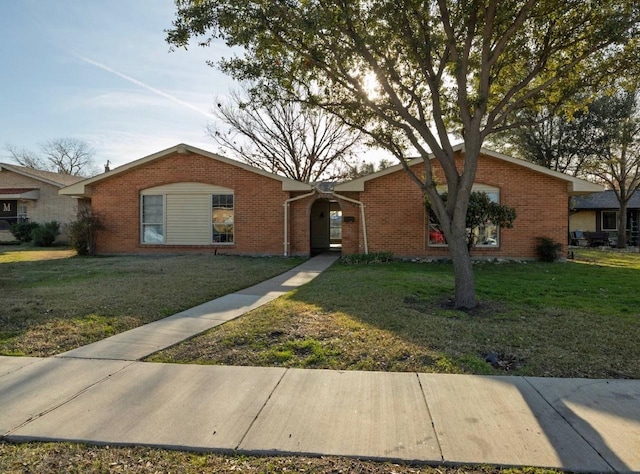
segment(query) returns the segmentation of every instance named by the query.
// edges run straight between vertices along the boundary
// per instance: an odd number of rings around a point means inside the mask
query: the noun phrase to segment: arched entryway
[[[310,247],[312,256],[321,253],[331,251],[341,252],[342,248],[342,210],[338,201],[326,199],[318,199],[313,204],[311,208],[310,219]]]

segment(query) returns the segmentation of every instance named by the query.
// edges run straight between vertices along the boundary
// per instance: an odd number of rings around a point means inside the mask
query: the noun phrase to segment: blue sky
[[[55,138],[70,137],[85,140],[96,150],[96,163],[100,168],[108,160],[117,166],[182,142],[214,151],[217,147],[206,135],[204,127],[214,119],[209,112],[216,97],[227,94],[235,86],[230,79],[215,69],[206,65],[206,60],[231,55],[223,43],[207,48],[194,47],[170,53],[163,29],[171,27],[175,8],[172,0],[0,0],[0,111],[0,148],[9,143],[19,148],[37,149],[39,143]],[[0,161],[6,161],[6,152],[1,150]]]

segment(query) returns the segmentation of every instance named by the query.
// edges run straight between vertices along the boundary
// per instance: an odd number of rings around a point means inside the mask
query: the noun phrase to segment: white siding
[[[141,195],[165,195],[165,245],[210,245],[212,237],[212,211],[211,194],[233,194],[232,189],[203,183],[191,182],[180,182],[148,188],[141,191]]]
[[[570,214],[569,219],[569,230],[572,232],[577,230],[588,231],[592,232],[596,231],[596,210],[582,210],[577,212]]]
[[[171,245],[206,245],[211,243],[211,229],[212,223],[211,212],[211,198],[209,194],[203,195],[198,195],[190,194],[186,195],[171,194],[166,196],[166,238],[165,243]]]

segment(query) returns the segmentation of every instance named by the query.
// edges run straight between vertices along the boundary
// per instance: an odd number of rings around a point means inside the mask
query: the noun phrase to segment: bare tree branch
[[[234,92],[227,102],[220,101],[213,112],[224,125],[209,124],[207,132],[222,150],[247,163],[270,172],[283,175],[304,182],[339,179],[348,173],[347,164],[355,150],[363,144],[362,134],[345,125],[338,117],[301,103],[305,99],[272,95],[267,103],[251,95],[247,86],[242,92]]]
[[[9,144],[5,145],[5,149],[9,152],[11,158],[20,165],[32,168],[64,174],[79,176],[91,176],[95,174],[97,170],[94,159],[95,151],[85,142],[81,140],[72,138],[59,138],[50,140],[44,143],[40,144],[40,153],[25,149],[19,149]]]

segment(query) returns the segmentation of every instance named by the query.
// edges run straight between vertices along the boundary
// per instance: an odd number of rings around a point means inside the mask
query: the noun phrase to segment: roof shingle
[[[86,178],[77,176],[35,169],[17,165],[4,163],[0,163],[0,172],[2,168],[28,176],[38,180],[54,183],[62,187],[74,184]]]
[[[619,203],[614,190],[607,190],[602,192],[581,196],[574,197],[572,201],[572,208],[576,209],[619,209]],[[630,199],[628,203],[628,209],[640,209],[640,192],[635,192]]]

